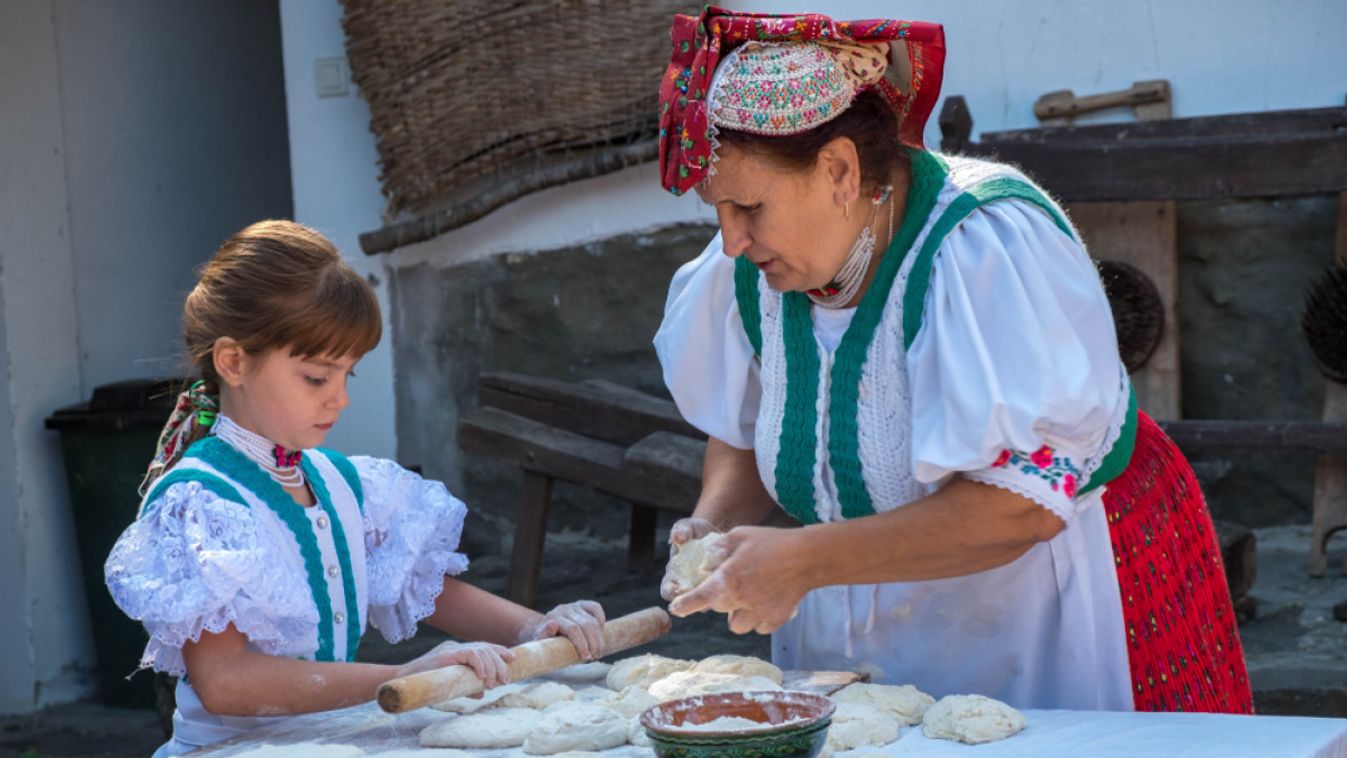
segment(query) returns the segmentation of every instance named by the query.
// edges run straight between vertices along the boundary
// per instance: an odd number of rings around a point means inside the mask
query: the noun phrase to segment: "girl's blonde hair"
[[[289,220],[266,220],[251,225],[232,235],[198,271],[198,281],[185,300],[183,311],[187,356],[202,379],[182,394],[164,428],[140,491],[143,496],[181,457],[188,446],[208,434],[218,408],[219,378],[214,365],[213,347],[220,337],[232,337],[249,353],[285,348],[298,357],[361,356],[379,343],[382,329],[379,305],[372,286],[341,259],[333,244],[317,231]]]

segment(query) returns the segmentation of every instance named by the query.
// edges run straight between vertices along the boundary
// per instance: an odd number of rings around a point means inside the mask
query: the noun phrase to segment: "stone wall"
[[[517,471],[458,451],[455,431],[460,415],[476,406],[476,380],[485,371],[510,371],[574,381],[600,377],[664,395],[651,340],[660,320],[669,279],[678,266],[698,254],[715,229],[706,225],[681,225],[553,251],[507,254],[447,268],[423,263],[392,270],[392,311],[400,459],[445,482],[470,504],[467,548],[477,554],[508,550],[519,489]],[[1299,319],[1305,287],[1330,262],[1335,198],[1182,203],[1179,210],[1183,399],[1187,418],[1262,419],[1318,419],[1324,385],[1300,334]],[[1215,512],[1221,518],[1252,526],[1308,522],[1315,462],[1309,455],[1241,453],[1195,457],[1194,463]],[[554,534],[611,539],[626,533],[626,508],[603,497],[559,485],[550,524]]]
[[[391,287],[399,457],[404,463],[423,465],[426,475],[442,479],[468,503],[472,514],[464,537],[473,552],[496,552],[508,546],[519,490],[518,471],[458,451],[456,429],[461,414],[476,406],[476,382],[482,372],[508,371],[574,381],[600,377],[660,395],[665,393],[651,340],[661,319],[669,281],[678,266],[699,254],[716,230],[708,225],[678,225],[647,233],[618,236],[596,243],[533,254],[507,254],[443,269],[424,264],[393,270]],[[603,497],[558,484],[550,528],[611,539],[626,533],[628,509]]]

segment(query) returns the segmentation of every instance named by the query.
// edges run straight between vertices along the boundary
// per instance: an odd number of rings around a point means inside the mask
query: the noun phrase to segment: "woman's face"
[[[830,282],[841,268],[852,242],[859,233],[868,209],[853,201],[849,219],[844,215],[842,198],[855,195],[854,167],[850,177],[826,147],[813,167],[802,172],[788,171],[747,151],[727,145],[720,148],[714,174],[696,191],[703,201],[715,207],[721,229],[724,254],[732,258],[745,254],[763,273],[769,286],[778,291],[800,291],[819,288]]]

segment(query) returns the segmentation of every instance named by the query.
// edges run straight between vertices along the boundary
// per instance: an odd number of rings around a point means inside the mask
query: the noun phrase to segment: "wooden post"
[[[1347,457],[1325,455],[1320,457],[1316,465],[1315,491],[1313,504],[1312,537],[1308,562],[1308,573],[1315,578],[1326,574],[1326,544],[1335,532],[1347,528]],[[1347,422],[1347,386],[1329,378],[1326,382],[1323,421]],[[1335,266],[1347,267],[1347,192],[1340,192],[1336,221],[1334,261]],[[1347,575],[1347,561],[1342,571]]]
[[[526,607],[532,607],[536,600],[547,520],[550,507],[553,478],[526,469],[523,473],[522,493],[507,584],[507,598]]]
[[[1157,420],[1181,419],[1180,342],[1178,308],[1178,288],[1177,216],[1175,200],[1155,201],[1073,203],[1068,206],[1068,212],[1086,244],[1089,254],[1097,260],[1114,260],[1128,263],[1145,273],[1157,287],[1164,309],[1164,330],[1159,344],[1145,366],[1131,376],[1140,408]]]

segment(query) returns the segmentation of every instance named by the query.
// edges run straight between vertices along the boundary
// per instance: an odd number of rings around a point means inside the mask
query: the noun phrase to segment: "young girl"
[[[450,577],[467,569],[467,557],[456,551],[466,508],[439,483],[427,481],[387,460],[347,456],[319,447],[349,401],[346,385],[355,363],[381,339],[380,311],[372,289],[318,232],[288,221],[263,221],[234,234],[204,267],[184,306],[186,346],[202,379],[180,397],[147,475],[139,518],[122,533],[105,564],[107,585],[117,604],[150,632],[141,665],[179,676],[173,738],[155,754],[168,757],[228,738],[280,716],[346,707],[373,699],[378,686],[391,678],[453,664],[469,665],[488,687],[504,683],[512,654],[503,646],[564,634],[587,660],[603,654],[602,608],[589,600],[566,604],[541,615]],[[401,666],[353,662],[367,623],[393,643],[410,638],[421,620],[468,643],[447,642]]]

